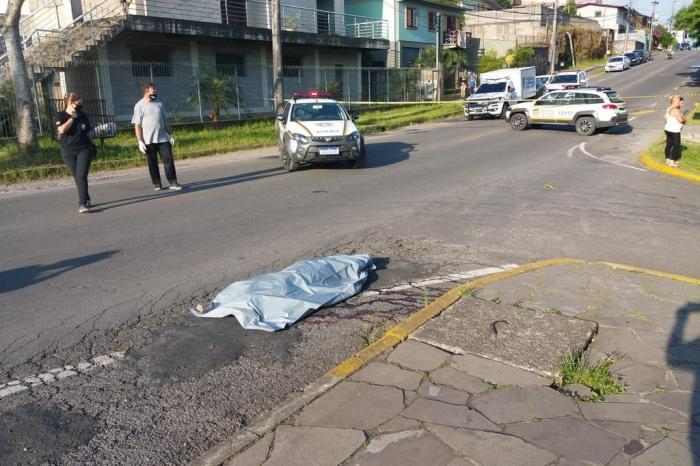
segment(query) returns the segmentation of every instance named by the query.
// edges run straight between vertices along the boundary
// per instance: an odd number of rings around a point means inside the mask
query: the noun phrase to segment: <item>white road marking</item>
[[[12,395],[40,385],[48,384],[71,377],[83,374],[97,367],[104,367],[114,364],[119,360],[124,359],[126,353],[119,351],[92,358],[92,362],[83,361],[77,364],[77,367],[68,365],[58,368],[51,369],[43,373],[33,376],[28,376],[21,380],[14,380],[0,385],[0,399]]]
[[[639,171],[646,172],[647,170],[643,168],[633,166],[621,163],[610,161],[599,157],[592,154],[585,149],[585,143],[581,143],[579,147],[582,152],[589,157],[599,161],[618,166],[633,169]]]
[[[658,101],[654,101],[650,106],[651,107],[656,107],[658,103]]]
[[[637,117],[638,116],[633,116],[629,118],[628,121],[629,122],[630,122],[636,119]]]
[[[573,158],[573,153],[579,146],[580,145],[576,145],[571,148],[567,150],[567,158]]]

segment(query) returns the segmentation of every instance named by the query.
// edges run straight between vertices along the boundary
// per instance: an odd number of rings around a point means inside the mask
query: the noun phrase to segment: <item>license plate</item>
[[[322,155],[339,155],[339,148],[337,147],[327,147],[323,148],[319,148],[319,154]]]

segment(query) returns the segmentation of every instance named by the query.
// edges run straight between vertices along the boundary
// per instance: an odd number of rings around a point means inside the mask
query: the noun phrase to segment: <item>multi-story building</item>
[[[648,39],[647,29],[651,26],[651,17],[643,14],[633,9],[629,10],[626,6],[615,5],[602,3],[601,1],[580,3],[577,6],[577,14],[582,17],[592,19],[598,22],[603,29],[611,31],[614,36],[614,47],[616,52],[628,52],[637,49],[642,49],[647,47]]]
[[[67,90],[82,93],[89,112],[111,116],[118,122],[129,122],[135,101],[141,97],[143,83],[155,81],[172,118],[205,121],[215,105],[207,95],[206,86],[216,85],[202,78],[206,76],[225,76],[229,87],[235,88],[227,99],[235,98],[237,111],[252,114],[272,111],[270,1],[263,0],[130,0],[125,10],[121,0],[28,0],[29,8],[20,25],[27,60],[36,79],[44,82],[45,95],[56,107]],[[367,17],[347,13],[346,0],[281,0],[281,15],[284,83],[286,93],[331,85],[347,97],[360,98],[362,82],[361,68],[365,56],[372,55],[384,60],[389,46],[388,21],[379,17]]]
[[[413,65],[423,49],[436,46],[436,38],[443,46],[464,49],[468,48],[470,35],[464,28],[463,16],[465,12],[479,8],[480,2],[463,3],[461,0],[440,2],[427,0],[346,0],[346,10],[351,13],[362,16],[380,17],[387,22],[390,45],[386,65],[390,67],[408,67]],[[438,17],[441,37],[436,37],[438,22]]]

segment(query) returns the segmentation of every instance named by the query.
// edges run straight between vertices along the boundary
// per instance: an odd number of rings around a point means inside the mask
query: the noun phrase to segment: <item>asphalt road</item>
[[[643,170],[635,159],[640,150],[661,134],[665,98],[627,98],[629,109],[637,114],[631,126],[585,139],[558,127],[514,133],[503,121],[459,119],[417,126],[368,138],[368,161],[364,169],[320,168],[283,173],[273,151],[241,160],[234,157],[181,169],[179,178],[189,189],[176,193],[152,194],[145,169],[136,176],[94,183],[90,192],[98,212],[78,216],[74,188],[0,197],[0,258],[0,384],[117,350],[126,350],[127,358],[111,368],[0,399],[0,462],[117,463],[184,463],[314,379],[362,345],[368,334],[419,306],[423,293],[437,294],[439,287],[377,298],[359,297],[336,309],[323,311],[303,324],[277,334],[241,331],[233,319],[202,321],[188,315],[188,306],[204,301],[228,282],[284,267],[296,260],[334,252],[364,252],[386,258],[371,287],[375,289],[409,279],[494,265],[562,256],[609,260],[697,276],[700,245],[700,190],[690,183]],[[688,51],[669,61],[662,58],[623,73],[593,79],[630,97],[696,92],[698,83],[689,67],[700,60],[700,54]]]

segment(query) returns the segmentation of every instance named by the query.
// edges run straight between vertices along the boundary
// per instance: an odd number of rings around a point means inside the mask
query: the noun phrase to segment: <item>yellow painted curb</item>
[[[513,269],[471,280],[448,291],[431,303],[416,312],[397,325],[387,331],[381,338],[339,364],[327,373],[325,377],[345,379],[358,370],[372,359],[387,350],[393,348],[408,338],[408,336],[425,323],[438,315],[466,294],[472,293],[493,283],[552,266],[572,264],[591,265],[601,265],[617,270],[654,276],[700,286],[700,279],[696,278],[628,265],[604,261],[590,261],[582,259],[568,258],[554,258],[526,264]]]
[[[652,110],[649,109],[645,110],[640,110],[631,112],[631,115],[636,116],[641,116],[654,113],[660,111],[658,110]]]
[[[651,169],[655,171],[670,175],[688,180],[696,183],[700,183],[700,176],[693,174],[685,172],[676,168],[661,164],[655,160],[647,154],[642,154],[639,159],[642,164]]]

